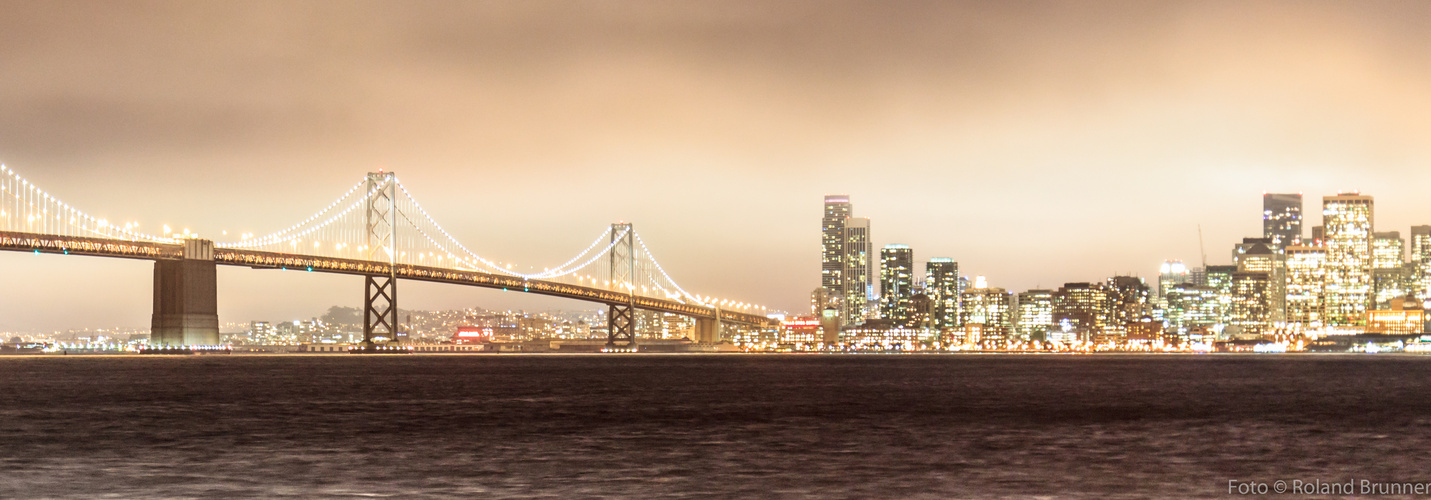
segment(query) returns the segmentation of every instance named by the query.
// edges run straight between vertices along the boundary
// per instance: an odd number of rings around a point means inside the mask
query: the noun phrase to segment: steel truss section
[[[363,344],[365,348],[375,345],[375,338],[384,337],[388,342],[397,341],[398,328],[396,288],[396,279],[390,276],[365,276],[364,337]]]
[[[628,305],[611,304],[608,309],[607,323],[608,327],[608,341],[605,347],[609,350],[617,350],[636,349],[634,308]]]

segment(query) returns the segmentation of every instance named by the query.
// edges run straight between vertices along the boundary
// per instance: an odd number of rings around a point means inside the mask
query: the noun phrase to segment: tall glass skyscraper
[[[1303,197],[1301,193],[1295,194],[1264,193],[1263,199],[1264,238],[1270,239],[1275,250],[1279,253],[1288,246],[1300,245],[1302,238],[1302,219]]]
[[[847,195],[826,195],[824,199],[824,212],[822,220],[822,255],[821,284],[830,294],[843,296],[844,244],[846,222],[852,214],[851,204]]]
[[[958,263],[951,258],[938,257],[929,259],[926,265],[925,291],[933,302],[933,306],[931,326],[937,329],[959,326],[959,317],[960,295]]]
[[[1365,314],[1371,302],[1372,236],[1374,229],[1373,197],[1352,193],[1341,193],[1334,196],[1323,196],[1323,221],[1326,255],[1325,317],[1327,326],[1353,326],[1363,324]]]
[[[1411,252],[1410,259],[1413,269],[1413,293],[1423,300],[1431,300],[1431,224],[1411,227]]]
[[[825,292],[824,297],[838,297],[839,311],[843,324],[855,324],[861,322],[868,314],[867,302],[871,291],[871,276],[873,264],[873,252],[870,237],[869,218],[852,218],[852,206],[847,195],[826,195],[824,199],[824,211],[822,221],[822,249],[821,286]]]
[[[898,325],[904,325],[910,318],[913,293],[913,251],[905,244],[890,244],[881,249],[880,294],[880,307],[881,317],[889,320]]]
[[[844,232],[844,270],[843,274],[844,324],[858,324],[871,315],[868,306],[873,291],[874,255],[870,231],[870,219],[852,217],[847,220]]]

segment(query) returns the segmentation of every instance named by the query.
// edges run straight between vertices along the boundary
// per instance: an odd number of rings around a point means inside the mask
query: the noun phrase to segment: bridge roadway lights
[[[363,343],[349,348],[349,353],[354,354],[411,354],[414,349],[410,346],[406,346],[393,344],[367,343]]]
[[[150,346],[212,346],[220,344],[217,311],[216,266],[213,257],[213,242],[209,240],[184,239],[183,259],[179,260],[159,260],[155,262],[153,312],[151,323]]]

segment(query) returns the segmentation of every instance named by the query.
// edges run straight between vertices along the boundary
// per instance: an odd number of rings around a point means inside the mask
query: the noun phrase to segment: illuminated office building
[[[1232,275],[1238,271],[1237,265],[1211,265],[1206,267],[1206,275],[1207,285],[1217,291],[1216,309],[1217,317],[1216,324],[1223,325],[1230,323],[1233,297]]]
[[[1270,239],[1270,244],[1279,252],[1288,246],[1300,245],[1302,237],[1302,218],[1303,197],[1300,193],[1293,194],[1265,193],[1263,197],[1263,222],[1264,238]]]
[[[1326,283],[1325,300],[1326,322],[1328,326],[1355,326],[1363,323],[1372,298],[1371,276],[1372,262],[1371,244],[1374,227],[1374,212],[1373,197],[1356,194],[1341,193],[1335,196],[1326,196],[1323,200],[1323,221],[1326,252]]]
[[[1234,262],[1239,272],[1258,272],[1267,273],[1269,289],[1262,294],[1268,299],[1266,320],[1270,323],[1279,323],[1285,321],[1285,255],[1274,246],[1271,239],[1263,238],[1244,238],[1242,243],[1235,246],[1234,253]]]
[[[1020,293],[1017,297],[1017,312],[1016,331],[1022,338],[1032,341],[1047,341],[1047,334],[1053,325],[1053,291],[1034,289]]]
[[[822,255],[821,286],[829,291],[829,295],[843,296],[843,279],[845,251],[845,233],[846,223],[852,213],[852,207],[847,195],[826,195],[824,199],[824,211],[822,221]]]
[[[1389,309],[1391,300],[1403,297],[1410,291],[1414,281],[1414,267],[1407,266],[1405,260],[1405,242],[1397,231],[1373,233],[1371,246],[1372,260],[1371,282],[1372,286],[1372,307],[1378,309]]]
[[[1219,291],[1211,286],[1190,284],[1173,285],[1165,298],[1167,304],[1164,313],[1164,320],[1167,332],[1176,336],[1181,343],[1190,341],[1187,334],[1191,328],[1214,328],[1219,322]]]
[[[906,326],[911,317],[912,298],[914,293],[913,270],[913,252],[907,245],[897,244],[888,244],[880,252],[881,265],[880,274],[880,313],[882,318],[890,320],[893,325]]]
[[[1050,334],[1051,340],[1058,340],[1066,343],[1075,341],[1092,342],[1102,334],[1112,317],[1114,305],[1108,290],[1100,283],[1067,283],[1053,294],[1053,324]]]
[[[962,293],[961,323],[969,333],[966,337],[966,342],[992,348],[1005,346],[1011,339],[1010,323],[1011,296],[1004,288],[988,287],[984,277],[976,277],[975,285]]]
[[[958,263],[949,258],[937,257],[929,260],[926,265],[925,291],[932,302],[931,319],[931,327],[938,329],[958,327],[959,313],[960,289]]]
[[[1394,269],[1402,267],[1404,261],[1405,243],[1397,230],[1387,232],[1374,232],[1372,240],[1372,269]]]
[[[845,252],[842,288],[845,324],[857,324],[872,314],[868,305],[873,294],[873,278],[875,270],[873,262],[874,254],[870,231],[870,219],[852,217],[847,219],[844,231],[844,248]]]
[[[1286,321],[1289,327],[1296,331],[1308,331],[1317,330],[1324,326],[1324,300],[1326,276],[1325,262],[1326,258],[1326,251],[1324,247],[1304,246],[1288,246],[1285,253],[1287,273],[1285,302],[1286,306]]]
[[[1412,276],[1413,282],[1412,291],[1415,295],[1423,300],[1431,300],[1431,224],[1411,227],[1411,248],[1410,263],[1413,268]]]
[[[1250,335],[1261,334],[1270,330],[1271,288],[1271,276],[1268,272],[1240,271],[1233,274],[1232,282],[1233,292],[1230,327],[1235,327],[1243,334]]]
[[[1159,274],[1158,285],[1158,296],[1163,297],[1163,291],[1170,288],[1174,285],[1189,282],[1189,273],[1187,268],[1180,260],[1167,260],[1161,265]]]

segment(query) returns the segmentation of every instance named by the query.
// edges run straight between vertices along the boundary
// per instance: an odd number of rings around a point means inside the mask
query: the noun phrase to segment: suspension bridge
[[[718,342],[723,324],[767,328],[775,325],[757,305],[689,293],[676,282],[658,262],[631,223],[612,223],[586,248],[562,264],[535,272],[520,272],[521,267],[483,257],[453,237],[416,200],[393,172],[371,172],[326,207],[290,227],[264,235],[241,234],[231,241],[216,241],[164,228],[162,234],[143,233],[135,223],[118,223],[94,216],[45,191],[6,166],[0,166],[0,250],[150,260],[155,262],[151,346],[218,345],[219,341],[217,310],[216,265],[357,275],[364,277],[363,340],[359,350],[382,352],[400,342],[397,284],[399,280],[425,281],[524,292],[598,303],[607,305],[607,347],[612,350],[633,350],[637,343],[635,310],[684,315],[695,319],[694,341]]]

